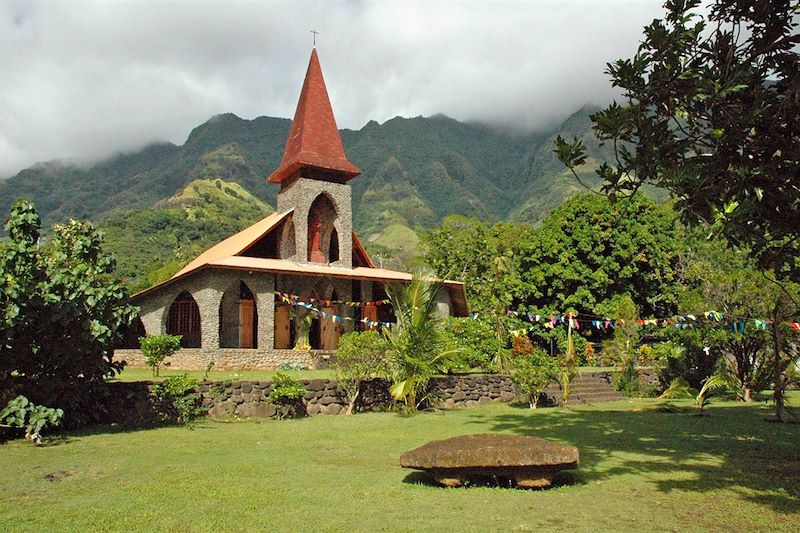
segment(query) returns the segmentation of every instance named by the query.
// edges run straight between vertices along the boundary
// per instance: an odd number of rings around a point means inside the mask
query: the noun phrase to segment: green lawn
[[[800,425],[781,425],[764,421],[771,411],[763,404],[748,406],[723,401],[713,404],[707,416],[655,412],[651,401],[639,400],[569,409],[541,409],[533,414],[524,408],[497,404],[405,418],[389,413],[318,417],[287,421],[259,420],[227,422],[204,421],[191,429],[176,427],[124,432],[75,433],[50,446],[37,448],[22,440],[0,445],[0,531],[110,530],[173,531],[354,531],[540,531],[800,531]],[[570,483],[542,492],[483,487],[445,489],[422,483],[419,476],[397,466],[400,453],[434,439],[481,431],[538,435],[579,446],[582,464]]]

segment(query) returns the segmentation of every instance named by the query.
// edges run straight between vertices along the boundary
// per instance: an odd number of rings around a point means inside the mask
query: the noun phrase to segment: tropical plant
[[[538,348],[526,355],[514,358],[514,369],[512,373],[513,381],[520,393],[526,395],[531,409],[536,409],[540,396],[547,386],[556,376],[559,370],[558,366],[553,358],[543,350]]]
[[[344,414],[350,415],[353,411],[361,391],[362,383],[369,380],[386,377],[388,372],[387,342],[377,331],[370,331],[346,333],[340,337],[334,365],[336,370],[338,384],[344,389],[348,397],[348,406]]]
[[[457,352],[452,361],[453,368],[460,370],[468,370],[476,368],[487,370],[492,367],[492,361],[499,348],[497,338],[490,323],[482,318],[475,319],[468,317],[448,317],[444,324],[444,330],[446,350]]]
[[[446,350],[443,333],[443,318],[437,308],[437,296],[443,284],[423,274],[417,273],[408,284],[388,284],[386,290],[397,320],[397,325],[383,330],[389,346],[391,385],[390,392],[394,399],[404,402],[406,408],[409,413],[415,413],[424,400],[428,383],[432,376],[446,369],[449,361],[456,353],[451,350]]]
[[[21,199],[15,203],[5,227],[9,237],[0,250],[0,392],[24,395],[34,403],[62,408],[68,415],[64,422],[71,425],[101,420],[105,412],[108,389],[106,378],[122,369],[123,363],[113,360],[113,344],[121,339],[121,329],[131,323],[139,310],[127,303],[128,293],[113,277],[114,261],[103,252],[101,235],[88,223],[73,221],[55,227],[48,241],[40,239],[40,219],[33,205]]]
[[[670,385],[657,399],[657,403],[664,405],[670,400],[675,399],[693,399],[701,417],[704,413],[704,409],[710,404],[710,398],[715,392],[735,390],[735,384],[731,380],[731,376],[723,370],[720,371],[710,376],[703,381],[703,384],[699,391],[693,388],[682,378],[675,378]]]
[[[182,336],[178,335],[159,334],[157,335],[148,335],[139,338],[140,346],[143,355],[145,359],[145,364],[152,369],[152,375],[158,377],[161,365],[167,366],[171,363],[165,361],[182,347],[180,344]],[[207,374],[211,367],[206,370]]]
[[[209,409],[202,405],[200,395],[197,391],[198,380],[188,377],[188,373],[178,376],[171,376],[166,378],[161,382],[154,385],[151,390],[155,409],[161,421],[166,422],[174,422],[180,424],[185,424],[206,414]]]
[[[13,428],[23,428],[25,432],[25,438],[37,444],[41,444],[41,432],[51,426],[58,426],[63,416],[63,410],[34,404],[21,394],[9,402],[4,409],[0,410],[0,427]]]
[[[305,415],[305,408],[302,398],[307,392],[304,386],[295,377],[279,372],[273,377],[270,393],[267,398],[267,401],[278,406],[277,414],[279,419],[283,419]]]

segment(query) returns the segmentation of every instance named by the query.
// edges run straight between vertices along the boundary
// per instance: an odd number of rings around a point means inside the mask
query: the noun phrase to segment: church
[[[347,158],[330,103],[316,49],[313,49],[282,159],[266,182],[279,187],[276,212],[208,249],[167,280],[133,296],[132,303],[142,308],[133,335],[169,333],[182,336],[182,349],[171,357],[171,369],[204,370],[213,362],[215,370],[275,369],[286,363],[312,368],[324,367],[335,353],[341,333],[381,327],[395,320],[386,298],[385,283],[410,282],[412,274],[375,267],[352,228],[351,181],[362,172]],[[437,306],[444,315],[468,316],[463,283],[445,280]],[[136,349],[117,349],[115,357],[133,366],[145,366],[141,353]]]

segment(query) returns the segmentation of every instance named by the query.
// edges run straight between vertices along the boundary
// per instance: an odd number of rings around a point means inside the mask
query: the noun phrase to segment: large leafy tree
[[[64,409],[66,423],[74,425],[100,417],[106,377],[120,370],[122,364],[112,360],[114,343],[120,338],[120,329],[134,319],[137,309],[126,303],[128,293],[112,276],[114,261],[102,252],[100,236],[90,224],[75,221],[55,226],[49,242],[43,244],[40,238],[40,220],[32,203],[20,200],[14,205],[5,229],[9,236],[0,251],[0,390],[10,394],[22,394],[35,402]]]
[[[530,312],[537,313],[576,311],[582,313],[612,314],[617,297],[628,294],[644,316],[668,316],[675,312],[677,302],[675,268],[678,250],[675,238],[675,217],[668,207],[660,207],[638,195],[626,200],[613,203],[603,196],[587,194],[573,197],[548,216],[543,225],[521,242],[517,256],[520,281],[518,302]]]
[[[664,20],[655,20],[644,29],[644,38],[635,56],[608,64],[608,71],[614,85],[622,90],[625,102],[613,104],[591,117],[598,139],[612,145],[617,159],[611,164],[604,164],[596,171],[604,181],[603,189],[613,197],[630,195],[648,182],[671,192],[677,200],[677,206],[686,221],[704,223],[721,232],[732,243],[747,246],[763,268],[775,269],[782,277],[800,278],[797,258],[800,253],[800,60],[798,55],[800,2],[796,0],[717,0],[705,7],[700,0],[667,0]],[[586,160],[586,153],[579,139],[570,142],[558,137],[555,149],[561,161],[573,170]]]

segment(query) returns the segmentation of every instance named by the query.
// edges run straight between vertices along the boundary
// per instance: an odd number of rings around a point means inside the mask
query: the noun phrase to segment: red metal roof
[[[316,49],[313,49],[297,107],[280,165],[268,179],[268,183],[280,183],[295,176],[302,168],[321,170],[333,175],[330,179],[343,183],[359,175],[362,171],[347,160],[345,152],[330,103]]]

